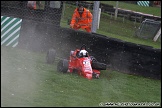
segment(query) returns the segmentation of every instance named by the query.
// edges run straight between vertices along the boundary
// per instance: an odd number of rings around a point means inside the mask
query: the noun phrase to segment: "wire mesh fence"
[[[54,24],[59,26],[60,22],[62,6],[62,2],[60,1],[1,1],[1,16],[18,17],[16,18],[26,19],[34,21],[43,23]]]
[[[146,19],[146,20],[142,22],[140,26],[137,30],[136,32],[136,36],[141,38],[148,39],[153,39],[156,34],[157,33],[161,26],[161,21],[157,21]]]

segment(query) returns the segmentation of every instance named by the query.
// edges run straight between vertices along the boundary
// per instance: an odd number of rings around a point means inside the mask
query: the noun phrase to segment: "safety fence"
[[[8,16],[16,18],[32,20],[38,22],[44,23],[53,24],[57,26],[61,25],[60,24],[60,22],[62,11],[62,5],[63,5],[61,1],[29,1],[1,1],[1,16]]]

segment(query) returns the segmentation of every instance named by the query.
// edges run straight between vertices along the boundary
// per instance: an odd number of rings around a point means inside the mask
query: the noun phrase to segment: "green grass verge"
[[[22,49],[6,47],[1,45],[1,106],[4,107],[57,107],[55,106],[62,107],[73,107],[78,106],[85,107],[83,106],[94,107],[98,107],[101,102],[105,103],[108,102],[157,102],[161,104],[161,80],[155,80],[138,76],[130,75],[115,71],[111,70],[106,70],[101,72],[101,76],[100,79],[95,79],[89,80],[75,74],[71,74],[65,73],[67,74],[60,73],[56,71],[56,64],[46,64],[45,55],[47,54],[43,53],[30,52]]]

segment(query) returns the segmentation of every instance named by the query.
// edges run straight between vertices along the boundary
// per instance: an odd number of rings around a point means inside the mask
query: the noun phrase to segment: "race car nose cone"
[[[86,74],[86,78],[88,79],[92,79],[92,74]]]

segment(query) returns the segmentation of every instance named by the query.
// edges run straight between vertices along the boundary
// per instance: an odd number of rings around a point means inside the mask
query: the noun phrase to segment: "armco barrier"
[[[82,44],[86,44],[87,45],[87,49],[90,54],[94,56],[99,60],[97,61],[103,62],[107,64],[111,64],[111,65],[113,69],[132,74],[142,75],[143,76],[159,79],[161,79],[161,49],[155,49],[151,47],[131,43],[122,41],[118,39],[110,38],[106,36],[94,33],[89,33],[82,31],[76,31],[69,28],[63,28],[52,25],[41,23],[37,23],[33,21],[25,20],[23,20],[22,24],[22,28],[20,34],[19,43],[19,47],[25,49],[35,51],[43,52],[47,52],[49,48],[55,48],[59,55],[66,58],[68,57],[71,50],[75,50],[76,48],[80,48]]]

